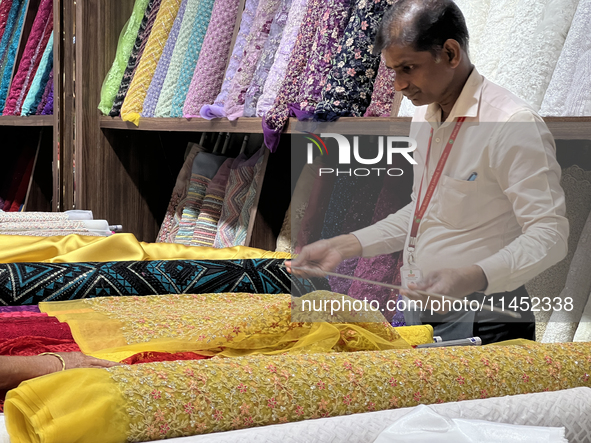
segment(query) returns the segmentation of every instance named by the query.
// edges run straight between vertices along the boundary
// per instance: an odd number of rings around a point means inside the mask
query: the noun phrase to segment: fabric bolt
[[[185,12],[188,0],[182,0],[179,10],[174,22],[167,40],[161,57],[160,58],[145,99],[143,104],[142,117],[154,117],[155,110],[168,70]]]
[[[220,218],[225,195],[225,191],[231,170],[231,167],[236,159],[227,159],[220,168],[208,186],[194,230],[193,237],[191,241],[191,246],[206,246],[213,247],[217,230],[217,226]]]
[[[495,8],[491,4],[491,0],[483,0],[476,2],[469,0],[458,0],[456,3],[464,15],[469,35],[469,42],[470,60],[479,68],[482,61],[490,55],[482,50],[484,44],[483,39],[489,19],[491,8]]]
[[[13,0],[2,0],[0,3],[0,39],[2,39],[7,23],[10,10],[12,6]]]
[[[201,117],[199,113],[204,105],[214,102],[221,89],[224,78],[224,71],[230,55],[230,47],[238,12],[239,0],[219,0],[214,2],[211,18],[203,42],[200,55],[196,65],[183,108],[183,116],[189,118]]]
[[[244,103],[244,117],[256,117],[256,106],[259,98],[263,92],[263,88],[274,61],[277,50],[281,41],[284,29],[287,23],[292,0],[282,0],[272,21],[269,36],[264,45],[251,82],[246,93]]]
[[[28,94],[22,106],[21,115],[26,116],[35,114],[40,103],[41,103],[46,86],[51,72],[53,68],[53,30],[44,51],[43,56],[32,83]]]
[[[347,116],[362,117],[370,103],[373,89],[373,85],[379,66],[380,58],[371,54],[379,25],[386,10],[394,4],[395,0],[384,0],[376,1],[356,0],[348,23],[340,43],[322,93],[322,99],[318,104],[315,111],[314,119],[320,121],[333,121],[340,117]]]
[[[199,114],[201,117],[209,120],[216,118],[225,117],[224,104],[228,96],[231,84],[244,56],[244,52],[251,29],[255,21],[259,0],[246,0],[244,9],[242,13],[239,32],[235,42],[219,93],[212,104],[206,104],[200,108]]]
[[[398,117],[413,117],[417,108],[406,96],[402,100],[398,114]]]
[[[251,211],[255,204],[259,195],[260,187],[264,178],[265,171],[263,167],[265,156],[265,148],[261,148],[255,156],[259,155],[260,156],[254,167],[253,179],[251,183],[243,206],[238,219],[236,234],[234,245],[245,245],[251,218]]]
[[[256,153],[249,159],[242,162],[238,165],[233,165],[227,184],[225,192],[225,198],[222,207],[222,212],[218,224],[217,231],[214,243],[214,248],[221,248],[235,246],[235,242],[238,226],[238,221],[242,210],[245,204],[249,189],[254,178],[254,169],[259,158]]]
[[[12,79],[12,75],[24,20],[26,13],[26,5],[24,0],[14,0],[8,17],[7,24],[2,40],[0,42],[0,72],[2,75],[0,85],[0,110],[4,110]]]
[[[117,93],[113,101],[112,107],[108,116],[115,117],[120,115],[121,109],[130,86],[132,82],[137,68],[140,62],[159,10],[162,0],[149,0],[146,7],[137,35],[133,48],[131,52]]]
[[[144,51],[132,81],[121,109],[121,115],[123,120],[133,122],[137,127],[143,108],[143,104],[153,77],[179,10],[181,4],[181,0],[162,0],[152,31],[149,37]]]
[[[189,44],[189,48],[186,53],[175,90],[175,94],[173,98],[171,112],[171,117],[183,117],[183,110],[186,98],[195,70],[198,59],[200,56],[203,42],[209,25],[214,4],[214,0],[200,0],[197,16],[194,23]]]
[[[262,94],[257,102],[256,109],[256,116],[263,117],[272,106],[281,88],[290,60],[292,52],[303,21],[307,11],[308,0],[292,0],[292,4],[288,15],[288,19],[284,29],[283,34],[272,65],[264,85]]]
[[[32,356],[47,352],[80,352],[80,349],[71,336],[69,339],[57,339],[27,335],[8,340],[4,340],[0,342],[0,355],[23,356]]]
[[[275,294],[292,292],[295,297],[317,290],[329,289],[325,279],[316,278],[308,279],[293,278],[283,267],[284,259],[255,259],[213,260],[165,260],[143,261],[56,263],[18,263],[0,264],[0,306],[21,306],[25,307],[47,301],[58,301],[110,296],[133,296],[230,292]],[[8,313],[0,310],[0,317]]]
[[[288,105],[296,99],[303,81],[303,76],[313,44],[315,34],[320,25],[320,19],[326,8],[326,4],[321,0],[308,0],[306,13],[303,19],[289,60],[287,69],[279,91],[272,106],[266,113],[263,119],[263,131],[266,146],[274,153],[277,148],[282,130],[289,118],[290,113]]]
[[[397,116],[399,110],[393,109],[395,100],[402,97],[402,93],[396,92],[394,88],[395,77],[395,71],[387,68],[387,67],[383,59],[381,59],[376,78],[370,104],[365,112],[364,117],[382,117]]]
[[[53,89],[53,70],[51,70],[49,74],[49,77],[47,82],[43,93],[42,98],[38,106],[35,114],[37,115],[41,115],[47,103],[50,93]]]
[[[36,313],[40,313],[38,306],[34,305],[35,306],[0,306],[0,313],[4,314],[7,313],[28,313],[32,314]]]
[[[207,187],[219,169],[225,161],[226,157],[204,152],[199,152],[196,156],[193,162],[190,184],[188,190],[186,202],[183,208],[181,219],[179,226],[179,230],[175,238],[175,243],[190,245],[193,237],[195,225],[197,221],[205,195]]]
[[[255,14],[255,18],[248,36],[244,50],[244,55],[239,66],[236,71],[229,88],[228,95],[224,103],[224,112],[229,120],[234,120],[244,115],[244,105],[246,93],[250,85],[270,32],[272,22],[281,3],[281,0],[260,0]]]
[[[119,38],[115,58],[111,67],[105,78],[101,89],[99,109],[104,115],[108,115],[112,107],[116,97],[135,43],[140,31],[140,26],[148,4],[148,0],[135,0],[131,16],[123,28]]]
[[[205,149],[196,143],[192,143],[189,152],[181,169],[178,175],[167,210],[156,241],[158,242],[173,243],[178,232],[180,221],[182,217],[182,213],[188,193],[191,179],[191,173],[194,159],[198,153]]]
[[[183,19],[177,40],[160,94],[155,110],[155,117],[170,117],[172,102],[175,94],[175,90],[186,54],[189,49],[189,44],[194,24],[196,20],[197,14],[199,8],[200,0],[188,0]]]
[[[299,120],[305,120],[313,117],[315,109],[321,98],[322,90],[326,83],[327,77],[331,69],[331,63],[350,18],[353,0],[329,0],[325,10],[311,50],[310,58],[303,75],[304,81],[301,86],[299,94],[294,102],[289,104],[290,108]]]
[[[537,0],[523,0],[517,7],[511,33],[500,64],[496,82],[532,105],[535,110],[539,110],[561,52],[579,0],[567,0],[560,2],[541,2]]]
[[[429,404],[500,397],[589,386],[589,343],[524,345],[447,348],[424,350],[395,350],[372,352],[310,354],[292,354],[272,356],[253,355],[238,359],[217,359],[125,365],[106,369],[81,369],[74,373],[60,372],[25,382],[8,393],[5,408],[7,428],[12,440],[24,442],[29,435],[43,435],[45,443],[77,441],[79,435],[104,435],[111,441],[145,441],[291,422],[348,415],[350,420],[355,420],[355,414]],[[110,424],[107,435],[104,427],[105,421]],[[63,392],[73,393],[64,397]]]
[[[586,78],[582,75],[589,64],[589,55],[591,51],[591,37],[588,32],[591,25],[591,0],[580,0],[559,58],[541,106],[540,114],[544,116],[576,116],[591,115],[591,97],[587,93],[580,94],[584,89],[588,90],[591,86]]]
[[[54,93],[53,95],[54,90],[53,85],[53,80],[51,83],[51,88],[47,98],[47,100],[42,112],[42,115],[53,115],[53,99]]]
[[[18,318],[12,317],[0,317],[0,329],[2,333],[1,343],[3,344],[10,340],[15,340],[24,336],[31,336],[44,337],[48,339],[63,340],[72,340],[72,334],[70,328],[67,324],[59,322],[56,318],[45,315],[43,316],[34,316]]]

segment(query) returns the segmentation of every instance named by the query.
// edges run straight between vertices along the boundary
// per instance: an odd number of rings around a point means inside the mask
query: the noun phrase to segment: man
[[[486,343],[516,338],[536,339],[533,313],[527,308],[528,296],[523,284],[563,258],[567,253],[568,222],[565,217],[564,193],[559,184],[561,170],[556,160],[554,140],[543,121],[529,105],[508,91],[482,77],[468,58],[468,33],[463,15],[452,0],[399,0],[385,15],[374,45],[374,54],[381,53],[388,67],[396,72],[395,88],[418,106],[409,135],[417,141],[412,202],[398,212],[367,228],[306,246],[295,260],[286,266],[312,269],[317,273],[334,270],[343,259],[359,256],[367,257],[404,250],[403,280],[407,287],[455,297],[492,301],[507,311],[514,300],[513,308],[524,309],[520,323],[507,322],[508,317],[485,308],[481,312],[444,310],[434,314],[405,312],[407,324],[430,323],[445,340],[478,336]],[[420,298],[416,292],[408,291],[407,296]]]

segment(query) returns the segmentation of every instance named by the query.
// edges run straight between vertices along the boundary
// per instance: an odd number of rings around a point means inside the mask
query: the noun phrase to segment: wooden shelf
[[[30,127],[48,127],[54,125],[54,115],[38,115],[36,116],[30,116],[26,117],[20,116],[0,116],[0,126]]]
[[[199,132],[262,133],[261,118],[240,118],[234,121],[230,121],[226,119],[217,119],[213,120],[177,118],[149,118],[141,119],[139,126],[124,121],[120,118],[100,117],[100,127],[104,129],[118,129],[148,131]],[[411,118],[380,118],[344,117],[335,122],[323,123],[323,128],[329,129],[333,127],[341,134],[374,134],[407,135],[410,125]],[[544,120],[556,139],[591,139],[591,117],[549,117]],[[290,133],[297,130],[298,124],[310,125],[314,123],[299,123],[296,119],[291,118],[284,133]]]

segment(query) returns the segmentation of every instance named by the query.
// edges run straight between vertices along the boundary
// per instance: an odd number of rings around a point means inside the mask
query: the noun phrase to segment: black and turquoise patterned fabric
[[[296,297],[315,290],[329,290],[329,285],[326,279],[296,279],[286,272],[282,259],[243,259],[241,260],[197,260],[145,261],[93,263],[20,263],[0,264],[0,305],[30,305],[45,301],[71,300],[101,296],[131,296],[175,294],[188,294],[232,292],[257,293],[291,293]]]

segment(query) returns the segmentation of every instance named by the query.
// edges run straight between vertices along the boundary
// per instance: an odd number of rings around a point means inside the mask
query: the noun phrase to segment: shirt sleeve
[[[556,159],[556,150],[553,138],[545,124],[539,117],[529,110],[524,110],[516,113],[500,127],[491,145],[493,149],[489,152],[490,166],[496,175],[498,183],[511,203],[516,218],[522,229],[522,234],[496,253],[476,264],[482,268],[488,280],[488,285],[485,294],[489,294],[510,291],[519,287],[566,256],[569,225],[565,215],[566,210],[564,192],[560,185],[561,169]]]

